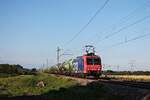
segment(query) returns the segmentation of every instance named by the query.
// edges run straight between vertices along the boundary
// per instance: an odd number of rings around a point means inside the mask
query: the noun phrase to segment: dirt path
[[[84,86],[92,82],[98,81],[99,80],[87,79],[79,78],[67,76],[61,75],[56,75],[59,77],[65,78],[69,79],[76,80],[79,85]]]

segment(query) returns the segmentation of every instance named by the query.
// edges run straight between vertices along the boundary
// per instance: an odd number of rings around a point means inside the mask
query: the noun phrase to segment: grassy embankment
[[[7,96],[13,96],[30,95],[39,95],[47,92],[51,90],[57,90],[62,87],[66,87],[65,88],[75,85],[76,83],[75,81],[70,79],[66,79],[59,77],[54,76],[46,74],[40,74],[36,75],[21,75],[12,77],[8,77],[0,78],[0,97]],[[37,87],[36,85],[38,81],[42,81],[41,80],[44,82],[45,86],[46,87]]]
[[[13,73],[0,73],[0,78],[9,77],[17,76],[17,74]]]
[[[102,84],[101,83],[96,81],[94,82],[89,83],[86,85],[81,85],[77,83],[77,81],[68,78],[53,76],[55,75],[43,74],[39,74],[35,75],[21,75],[17,76],[0,78],[0,100],[25,100],[136,100],[134,99],[129,99],[132,98],[137,98],[139,94],[141,94],[142,93],[136,90],[125,87],[120,87]],[[47,85],[44,87],[37,87],[36,85],[38,81],[40,81],[41,80]],[[141,96],[144,94],[140,95]]]
[[[112,92],[110,92],[110,89],[106,87],[102,84],[96,83],[89,83],[88,85],[82,86],[77,83],[77,81],[67,78],[61,77],[57,77],[52,75],[46,74],[40,74],[36,75],[22,75],[11,77],[0,78],[0,99],[5,100],[22,100],[20,99],[29,100],[34,100],[32,99],[40,100],[71,100],[98,100],[96,99],[103,100],[120,100],[121,96],[119,95],[117,95]],[[41,80],[47,85],[44,87],[37,87],[36,85],[38,81],[39,81]]]

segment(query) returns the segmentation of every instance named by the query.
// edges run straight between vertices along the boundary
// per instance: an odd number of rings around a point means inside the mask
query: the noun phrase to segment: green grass
[[[82,86],[74,80],[67,78],[60,77],[52,75],[46,74],[39,74],[37,75],[22,75],[11,77],[0,78],[0,100],[12,100],[10,99],[17,100],[15,99],[20,100],[22,99],[27,100],[50,100],[121,100],[122,98],[122,96],[114,94],[114,92],[112,92],[112,89],[108,87],[103,84],[101,84],[98,82],[93,82],[88,84],[84,86]],[[44,87],[37,87],[36,85],[38,81],[42,81],[41,80],[47,85]]]
[[[13,73],[0,73],[0,78],[7,77],[17,76],[17,74]]]
[[[51,90],[58,90],[58,89],[63,87],[67,88],[76,84],[76,82],[74,80],[66,79],[59,77],[52,76],[47,74],[40,74],[35,76],[33,75],[23,75],[12,77],[4,78],[0,78],[0,94],[1,98],[3,96],[13,96],[30,95],[39,95],[45,93],[46,93]],[[38,81],[39,81],[41,80],[47,85],[44,87],[37,87],[36,85]]]

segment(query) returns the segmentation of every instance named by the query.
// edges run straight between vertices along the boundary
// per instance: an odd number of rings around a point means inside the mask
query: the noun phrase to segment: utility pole
[[[59,60],[60,62],[60,57],[66,55],[73,55],[71,54],[64,53],[60,54],[60,52],[62,49],[61,50],[58,46],[56,51],[57,53],[57,65],[58,69],[60,69],[60,65],[59,62],[60,64]]]
[[[42,72],[44,72],[44,70],[45,64],[43,62],[42,67]]]
[[[48,59],[46,59],[46,64],[48,68]]]
[[[135,60],[131,60],[129,64],[130,64],[131,70],[132,73],[134,70],[135,64]]]
[[[57,50],[57,66],[59,66],[59,61],[60,57],[59,59],[60,55],[60,52],[61,50],[58,46],[56,52]]]

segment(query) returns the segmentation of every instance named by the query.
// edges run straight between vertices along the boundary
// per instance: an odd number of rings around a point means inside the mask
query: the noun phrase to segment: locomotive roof
[[[96,53],[89,53],[87,54],[86,54],[82,56],[77,56],[77,58],[82,58],[84,56],[88,56],[86,57],[91,56],[100,57],[97,55],[94,54]]]

